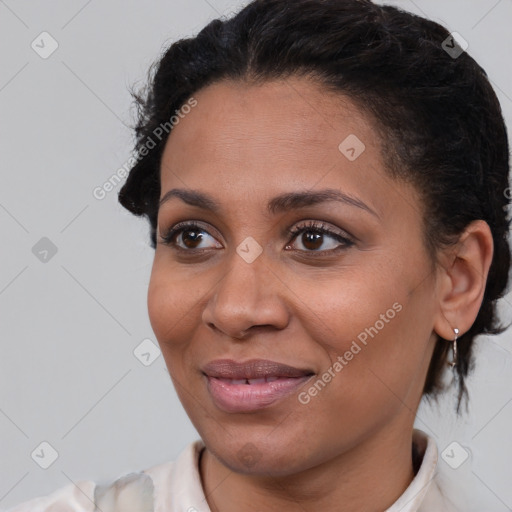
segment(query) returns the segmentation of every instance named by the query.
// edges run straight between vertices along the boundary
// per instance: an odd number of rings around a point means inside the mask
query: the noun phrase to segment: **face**
[[[161,198],[175,188],[189,193],[172,192],[161,205],[158,216],[158,240],[147,297],[150,320],[181,402],[209,450],[226,466],[237,472],[278,475],[298,472],[334,458],[389,432],[399,435],[411,428],[434,345],[435,279],[423,242],[420,198],[411,186],[386,177],[378,137],[371,123],[346,96],[330,93],[302,77],[256,85],[227,82],[210,85],[194,95],[197,105],[175,126],[167,142],[161,164]],[[259,358],[304,370],[301,375],[262,383],[215,379],[204,374],[206,364],[222,359],[242,363]],[[202,202],[193,192],[209,197]]]

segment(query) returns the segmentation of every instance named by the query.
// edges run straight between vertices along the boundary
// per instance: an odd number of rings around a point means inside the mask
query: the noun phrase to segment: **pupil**
[[[319,233],[305,232],[303,235],[303,243],[306,248],[311,249],[318,249],[322,244],[322,239],[323,235]]]
[[[190,248],[195,248],[195,246],[199,244],[202,238],[202,235],[196,231],[191,230],[187,230],[182,233],[182,239],[185,245]],[[192,234],[192,236],[188,236],[190,234]],[[189,243],[189,242],[191,238],[191,243]],[[187,234],[187,235],[186,237],[185,234]]]

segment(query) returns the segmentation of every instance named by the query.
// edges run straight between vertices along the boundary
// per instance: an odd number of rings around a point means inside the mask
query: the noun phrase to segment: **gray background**
[[[0,276],[0,331],[2,337],[0,367],[0,509],[81,480],[104,481],[172,459],[197,435],[177,399],[161,356],[146,366],[133,353],[145,338],[156,343],[147,314],[146,295],[152,261],[146,223],[123,210],[116,200],[119,186],[100,201],[92,193],[125,164],[131,152],[131,101],[127,86],[145,79],[147,67],[172,40],[196,33],[207,21],[238,8],[242,3],[225,0],[157,0],[150,2],[130,0],[54,0],[43,2],[0,0],[0,152],[1,156],[0,229],[2,238]],[[481,337],[477,343],[478,368],[470,381],[471,414],[457,421],[453,409],[453,395],[446,395],[437,409],[422,403],[416,425],[436,438],[440,450],[439,466],[465,511],[499,512],[512,509],[510,478],[512,407],[512,331],[493,338]],[[469,43],[468,51],[486,69],[500,99],[508,125],[512,127],[511,34],[512,0],[404,0],[389,2],[438,21],[461,34]],[[43,60],[30,45],[46,30],[60,45],[52,55]],[[453,470],[440,454],[455,440],[458,444],[452,458],[468,452],[470,458]],[[504,321],[512,320],[512,298],[510,294],[500,303]],[[47,470],[42,467],[52,451],[41,442],[48,442],[59,456]],[[49,248],[48,238],[58,252],[39,252]]]

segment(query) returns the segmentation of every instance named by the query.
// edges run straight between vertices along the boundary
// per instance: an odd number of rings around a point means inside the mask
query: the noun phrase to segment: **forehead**
[[[173,130],[169,139],[170,146],[174,137],[181,144],[200,144],[205,150],[214,149],[218,145],[243,141],[250,150],[249,139],[259,142],[264,142],[285,151],[292,147],[305,152],[317,148],[336,150],[345,136],[351,133],[366,141],[368,145],[375,146],[379,142],[378,138],[367,118],[359,110],[352,100],[343,94],[329,92],[314,80],[298,77],[291,77],[283,80],[271,81],[256,85],[238,81],[224,81],[210,85],[194,94],[198,104]]]
[[[168,139],[162,159],[161,171],[162,195],[168,190],[175,187],[207,190],[220,197],[228,191],[233,202],[251,195],[262,199],[295,189],[307,189],[333,187],[353,195],[365,195],[378,211],[384,207],[383,186],[395,186],[384,172],[380,140],[370,121],[349,98],[341,94],[329,92],[316,83],[303,78],[296,77],[257,85],[228,81],[212,84],[194,94],[197,104],[173,129]]]

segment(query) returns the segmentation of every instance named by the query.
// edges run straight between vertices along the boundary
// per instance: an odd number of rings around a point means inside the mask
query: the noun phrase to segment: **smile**
[[[214,403],[217,407],[225,412],[231,413],[256,411],[270,406],[290,395],[296,392],[298,388],[311,378],[313,375],[306,375],[301,377],[280,377],[272,376],[260,378],[248,379],[233,379],[205,376],[207,380],[207,387],[210,395]]]

